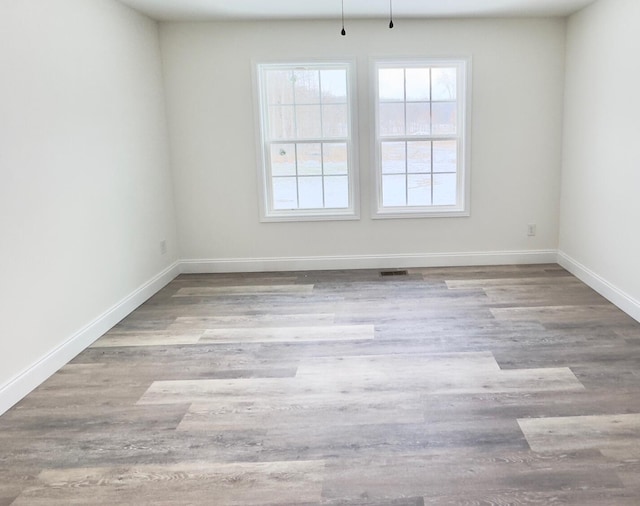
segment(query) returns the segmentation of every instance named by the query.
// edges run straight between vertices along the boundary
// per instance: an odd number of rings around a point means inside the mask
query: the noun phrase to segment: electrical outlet
[[[161,255],[165,255],[167,252],[167,244],[166,240],[162,240],[161,242],[160,240],[160,251]]]
[[[531,237],[535,236],[536,234],[536,224],[528,224],[527,227],[527,235]]]

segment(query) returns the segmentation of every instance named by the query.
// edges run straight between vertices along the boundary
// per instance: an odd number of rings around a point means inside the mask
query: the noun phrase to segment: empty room
[[[567,504],[593,506],[640,504],[640,203],[640,63],[640,3],[636,0],[234,0],[1,0],[0,19],[0,506],[76,505],[371,506]]]

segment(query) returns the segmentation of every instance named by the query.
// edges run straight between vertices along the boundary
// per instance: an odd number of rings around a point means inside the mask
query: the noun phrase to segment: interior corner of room
[[[640,68],[635,64],[640,37],[640,4],[635,0],[598,0],[570,16],[421,19],[396,19],[393,32],[376,19],[348,19],[348,36],[340,37],[338,19],[307,20],[157,21],[115,0],[24,0],[0,5],[0,227],[1,236],[0,414],[10,407],[181,272],[201,272],[557,262],[640,321],[640,241],[634,220],[640,216],[640,146],[636,139],[640,126]],[[356,221],[260,222],[252,69],[253,62],[302,57],[329,58],[348,55],[356,60],[361,216]],[[471,212],[468,217],[379,220],[371,218],[371,176],[369,60],[373,56],[422,56],[470,55],[473,59],[471,147]]]

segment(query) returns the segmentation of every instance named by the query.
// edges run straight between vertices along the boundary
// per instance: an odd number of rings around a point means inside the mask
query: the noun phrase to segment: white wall
[[[564,71],[565,22],[558,19],[397,21],[395,30],[388,30],[383,21],[348,21],[346,37],[340,37],[338,21],[303,22],[162,23],[161,32],[176,199],[182,259],[204,260],[365,255],[423,255],[449,253],[525,252],[557,249]],[[252,61],[286,58],[341,57],[356,57],[358,69],[362,219],[354,222],[259,223],[252,85]],[[473,56],[473,92],[471,218],[371,220],[371,184],[370,125],[368,65],[370,56]],[[538,236],[527,237],[527,223],[537,223]],[[238,268],[274,265],[248,262]]]
[[[566,86],[560,249],[563,263],[640,320],[640,238],[638,222],[640,218],[640,96],[640,67],[638,53],[640,46],[640,3],[636,0],[600,0],[588,8],[571,17],[568,24]]]
[[[111,0],[11,0],[0,3],[0,412],[22,395],[90,342],[97,330],[86,328],[176,261],[177,256],[175,222],[168,156],[157,24]],[[168,254],[160,255],[159,241],[168,241]],[[116,310],[103,324],[124,315]]]

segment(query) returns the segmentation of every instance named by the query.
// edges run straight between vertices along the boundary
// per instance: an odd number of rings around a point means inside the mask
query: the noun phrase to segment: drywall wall
[[[175,224],[168,156],[157,24],[111,0],[22,0],[0,2],[0,315],[0,411],[43,378],[57,364],[61,366],[73,350],[79,351],[98,331],[90,327],[112,310],[111,319],[123,316],[113,309],[124,302],[131,305],[141,298],[130,297],[172,265],[177,257]],[[167,240],[167,254],[160,254],[160,240]],[[85,340],[74,344],[73,337]]]
[[[640,145],[638,138],[640,131],[640,68],[637,51],[640,46],[640,3],[636,0],[601,0],[571,17],[568,23],[564,145],[562,183],[561,228],[559,246],[563,263],[640,320],[640,271],[637,266],[640,256],[640,238],[637,221],[640,217]]]
[[[195,263],[195,270],[208,267],[199,260],[285,259],[282,263],[251,262],[235,264],[236,269],[298,266],[285,258],[368,256],[415,255],[462,254],[469,253],[555,251],[557,247],[563,97],[565,23],[560,19],[504,19],[496,20],[397,20],[395,30],[389,30],[383,21],[360,20],[347,22],[347,37],[341,37],[338,21],[161,23],[161,35],[176,201],[182,258]],[[297,58],[330,58],[355,57],[357,65],[361,215],[360,221],[287,223],[259,223],[252,62]],[[473,109],[471,143],[471,214],[470,218],[371,220],[371,125],[369,67],[370,57],[451,56],[472,56],[473,72]],[[527,237],[528,223],[537,223],[537,237]]]

